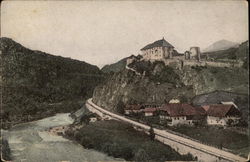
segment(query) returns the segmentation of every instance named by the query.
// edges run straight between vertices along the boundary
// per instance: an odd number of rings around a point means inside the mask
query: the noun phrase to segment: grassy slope
[[[3,114],[0,116],[3,117],[3,121],[20,122],[39,118],[51,115],[55,113],[73,111],[80,108],[83,103],[79,102],[91,96],[94,88],[98,84],[102,81],[104,77],[102,73],[97,67],[84,62],[58,56],[54,56],[43,52],[30,50],[8,38],[0,38],[0,45],[2,64],[2,78],[1,82],[3,94]]]
[[[101,70],[105,73],[116,72],[123,71],[121,70],[125,69],[126,63],[127,58],[123,58],[123,59],[113,64],[107,65],[105,65]]]
[[[249,143],[248,136],[245,134],[241,134],[237,132],[227,129],[221,129],[217,127],[194,127],[184,126],[180,126],[178,127],[167,127],[170,129],[177,132],[181,133],[190,137],[198,140],[205,143],[216,146],[220,148],[221,147],[231,150],[233,153],[238,154],[241,156],[247,157],[248,153],[246,150],[249,150]]]
[[[247,58],[249,58],[248,49],[249,51],[249,44],[248,46],[249,41],[245,41],[236,48],[231,48],[224,50],[217,51],[211,52],[206,52],[202,54],[202,58],[205,58],[207,54],[210,57],[208,58],[213,58],[215,60],[234,60],[239,59],[244,61]]]
[[[202,58],[203,57],[206,55],[210,56],[208,57],[211,58],[212,58],[216,60],[219,59],[226,59],[224,58],[229,59],[236,59],[236,54],[235,54],[237,50],[237,48],[229,48],[229,49],[217,51],[211,52],[207,52],[202,54]]]
[[[155,161],[178,160],[192,160],[192,157],[189,155],[181,155],[176,152],[168,146],[165,145],[157,141],[152,141],[149,136],[141,132],[138,132],[131,127],[131,126],[121,122],[110,120],[112,121],[100,121],[86,125],[82,128],[76,132],[68,131],[67,134],[69,137],[73,138],[87,148],[91,148],[108,154],[109,156],[113,156],[117,158],[123,158],[126,160],[135,160],[146,161],[150,160]]]
[[[211,145],[220,148],[222,147],[229,150],[226,150],[244,157],[247,157],[249,148],[250,147],[249,138],[247,134],[246,133],[246,128],[236,127],[228,128],[224,129],[221,127],[201,125],[195,126],[187,126],[183,125],[175,126],[167,126],[167,122],[166,120],[162,121],[160,120],[159,116],[146,117],[142,114],[132,114],[134,115],[129,115],[128,117],[139,122],[141,122],[149,125],[150,124],[154,127],[165,130],[171,130],[173,131],[192,138],[197,140],[205,144]],[[239,130],[240,128],[241,132],[240,134]]]
[[[210,67],[193,67],[193,74],[198,74],[197,78],[190,78],[191,80],[190,81],[197,79],[198,79],[195,84],[198,85],[199,89],[198,88],[199,93],[197,94],[201,94],[211,92],[217,90],[222,90],[237,93],[248,94],[248,90],[249,84],[248,79],[249,71],[243,68],[230,68]]]

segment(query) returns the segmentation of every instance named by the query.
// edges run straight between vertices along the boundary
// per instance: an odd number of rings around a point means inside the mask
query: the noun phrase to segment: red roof
[[[142,109],[142,105],[126,105],[125,110],[138,110]]]
[[[166,111],[169,115],[170,116],[174,117],[179,116],[191,116],[200,115],[204,115],[206,114],[205,110],[200,107],[193,107],[193,106],[189,104],[174,103],[172,104],[167,104],[163,105],[161,109],[160,110]]]
[[[142,111],[147,112],[154,112],[158,109],[154,108],[146,108]]]
[[[208,110],[207,111],[207,115],[210,116],[219,117],[232,116],[236,116],[240,115],[240,111],[236,108],[235,107],[234,105],[228,105],[218,104],[216,105],[210,105]]]
[[[202,107],[205,111],[209,111],[208,110],[210,106],[208,105],[203,105]]]

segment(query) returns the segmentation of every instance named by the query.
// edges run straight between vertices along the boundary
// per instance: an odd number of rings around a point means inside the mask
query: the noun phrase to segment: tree
[[[150,126],[150,130],[149,131],[150,135],[150,139],[153,140],[154,140],[155,136],[155,134],[152,126]]]
[[[188,102],[188,98],[186,96],[182,95],[180,98],[180,102],[183,103],[184,103]]]
[[[2,139],[2,146],[0,152],[1,150],[2,156],[1,158],[8,161],[11,160],[11,152],[8,141],[4,139]]]
[[[123,114],[125,113],[124,109],[125,105],[120,99],[116,107],[116,109],[118,113]]]
[[[232,126],[232,125],[234,121],[231,119],[230,119],[226,122],[228,126]]]

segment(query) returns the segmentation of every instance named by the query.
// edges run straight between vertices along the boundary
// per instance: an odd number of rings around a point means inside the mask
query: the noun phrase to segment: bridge
[[[197,141],[192,140],[167,131],[154,128],[153,128],[155,135],[155,139],[165,144],[170,146],[174,149],[181,154],[185,154],[190,153],[195,157],[197,157],[198,161],[211,162],[219,161],[232,162],[244,162],[248,160],[244,158],[217,148],[200,143]],[[86,101],[86,106],[91,112],[95,113],[104,118],[111,119],[113,119],[125,122],[132,125],[132,126],[142,130],[147,133],[150,129],[150,126],[137,122],[120,115],[114,113],[100,107],[92,102],[92,98],[91,98]]]

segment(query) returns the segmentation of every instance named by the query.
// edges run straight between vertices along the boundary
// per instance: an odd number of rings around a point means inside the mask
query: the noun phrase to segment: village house
[[[168,102],[171,103],[180,103],[180,100],[178,99],[172,99]]]
[[[144,116],[148,116],[146,117],[150,116],[154,116],[157,109],[158,108],[146,108],[142,111],[144,112]]]
[[[98,120],[99,116],[97,114],[93,113],[89,115],[88,114],[89,122],[96,122]]]
[[[124,113],[127,115],[128,115],[132,113],[137,113],[141,112],[144,108],[144,106],[143,105],[135,104],[133,105],[126,105],[124,109]]]
[[[210,125],[220,125],[222,126],[233,125],[237,124],[240,119],[241,114],[238,108],[237,108],[232,104],[218,104],[214,105],[205,105],[201,107],[206,111],[207,117],[207,124]]]
[[[148,60],[159,60],[168,59],[173,57],[174,50],[174,46],[173,46],[163,38],[164,39],[158,40],[152,43],[147,45],[141,49],[142,53],[143,59]]]
[[[168,125],[171,126],[182,124],[193,125],[193,124],[205,119],[206,114],[205,110],[200,107],[193,107],[193,106],[189,104],[173,103],[171,104],[166,104],[162,106],[159,111],[160,111],[160,119],[168,121]]]
[[[172,126],[183,124],[190,125],[206,123],[209,125],[222,125],[220,126],[234,125],[238,123],[241,117],[241,113],[237,107],[233,102],[221,102],[224,104],[208,105],[204,105],[200,107],[195,107],[189,104],[179,103],[180,100],[174,99],[169,103],[164,105],[154,104],[144,104],[142,105],[138,104],[132,105],[128,105],[124,108],[126,116],[133,113],[142,113],[146,117],[154,116],[158,116],[163,121],[167,121],[167,125]]]

